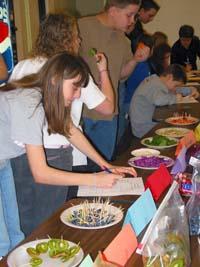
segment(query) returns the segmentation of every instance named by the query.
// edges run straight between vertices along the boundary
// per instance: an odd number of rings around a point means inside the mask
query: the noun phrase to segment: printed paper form
[[[144,191],[144,185],[143,181],[141,177],[136,177],[138,178],[125,178],[118,180],[116,184],[112,187],[110,188],[106,188],[83,186],[79,186],[78,193],[77,192],[78,197],[95,196],[108,196],[127,195],[141,195]]]

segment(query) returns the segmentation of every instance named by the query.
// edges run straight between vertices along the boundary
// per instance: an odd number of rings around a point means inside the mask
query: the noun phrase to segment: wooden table
[[[187,78],[188,82],[200,82],[200,71],[198,70],[194,71],[192,71],[188,73],[187,74]]]
[[[190,114],[192,116],[200,119],[200,103],[190,103],[186,104],[175,104],[167,106],[157,107],[156,108],[153,117],[154,120],[159,122],[163,122],[166,118],[171,117],[173,117],[173,114],[178,112],[181,116],[184,113]],[[168,126],[170,126],[169,123]]]
[[[85,255],[90,254],[93,259],[95,259],[99,250],[103,250],[113,239],[121,229],[123,223],[122,221],[116,225],[108,228],[97,230],[84,230],[72,228],[65,225],[60,221],[60,215],[62,211],[69,207],[73,204],[75,205],[80,203],[84,199],[78,198],[67,202],[54,214],[46,221],[37,228],[24,242],[33,241],[31,240],[46,238],[48,236],[56,238],[60,238],[61,236],[65,239],[76,243],[80,242],[82,248],[83,248]],[[124,153],[114,162],[118,165],[127,165],[127,160],[131,157],[130,153],[133,149],[141,147],[140,140],[137,138],[133,137],[130,146],[125,153]],[[198,244],[197,237],[191,237],[191,252],[192,262],[191,267],[200,267],[200,245]],[[119,197],[112,197],[113,203],[117,206],[122,206],[125,212],[132,203],[119,203],[114,201],[122,199],[134,202],[139,196],[121,196]],[[135,253],[132,256],[126,265],[126,267],[143,267],[141,256]],[[153,171],[138,169],[138,176],[142,176],[145,182],[147,176]],[[175,148],[170,148],[162,151],[162,154],[169,156],[174,157]],[[166,106],[163,110],[163,115],[168,117],[171,110]],[[6,267],[6,258],[0,262],[0,267]],[[195,109],[198,107],[194,105],[191,109],[195,114],[199,112],[200,116],[200,111]],[[151,136],[155,129],[153,129],[147,136]],[[145,231],[137,238],[140,240]],[[164,126],[166,126],[165,122],[160,123]],[[173,109],[180,108],[174,106]],[[161,201],[164,196],[166,191],[161,198]],[[187,108],[188,104],[183,108]],[[158,128],[159,126],[155,127]]]

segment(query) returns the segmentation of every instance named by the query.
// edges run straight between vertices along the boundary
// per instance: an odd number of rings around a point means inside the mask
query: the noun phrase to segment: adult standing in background
[[[179,64],[185,67],[186,71],[195,70],[197,69],[197,65],[196,63],[197,59],[197,55],[200,59],[200,41],[198,37],[194,35],[194,29],[192,26],[188,25],[182,25],[179,30],[179,38],[174,44],[172,47],[171,54],[171,61],[172,65],[174,63]]]
[[[133,30],[127,34],[127,36],[131,41],[131,45],[133,53],[135,51],[138,40],[141,36],[141,35],[145,33],[145,31],[143,28],[143,24],[146,24],[152,21],[156,15],[160,8],[160,6],[153,0],[142,0],[139,12],[138,13],[138,17],[135,25]]]
[[[108,67],[112,83],[115,90],[116,98],[116,104],[118,100],[117,90],[119,81],[128,77],[135,67],[137,63],[146,59],[147,49],[138,49],[134,55],[132,53],[130,43],[124,34],[133,24],[140,5],[140,0],[107,0],[104,11],[96,15],[79,19],[78,23],[82,40],[81,47],[81,54],[89,65],[93,76],[98,84],[99,76],[95,63],[88,53],[92,47],[104,53],[108,59]],[[85,133],[90,140],[100,152],[107,160],[111,160],[114,152],[117,132],[117,115],[118,111],[116,108],[114,116],[103,116],[85,108],[84,111],[84,127]]]

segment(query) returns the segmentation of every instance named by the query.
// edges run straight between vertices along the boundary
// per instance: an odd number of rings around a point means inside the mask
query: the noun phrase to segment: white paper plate
[[[25,250],[29,247],[35,247],[38,243],[42,242],[46,242],[50,240],[48,239],[39,239],[41,240],[37,240],[30,242],[26,243],[20,246],[11,252],[8,257],[7,262],[8,266],[11,267],[17,267],[28,266],[26,267],[32,266],[28,264],[31,258]],[[83,250],[81,248],[78,253],[75,256],[75,257],[64,263],[59,259],[53,259],[49,257],[47,253],[41,254],[39,257],[43,259],[43,263],[38,266],[43,267],[73,267],[78,266],[78,265],[82,260],[84,256]],[[72,246],[76,245],[75,243],[68,241],[69,245]]]
[[[135,160],[141,159],[144,157],[140,156],[142,157],[134,157],[129,159],[128,162],[129,165],[136,168],[150,170],[158,169],[160,165],[158,166],[153,167],[151,166],[142,166],[136,165]],[[163,163],[166,167],[170,167],[174,164],[174,160],[169,157],[164,156],[160,155],[156,156],[155,157],[166,160],[166,161],[170,161],[169,162],[168,164],[164,164],[164,161]],[[153,156],[147,156],[147,158],[151,158]]]
[[[77,225],[71,222],[69,218],[73,213],[75,210],[75,212],[78,211],[84,207],[82,206],[84,205],[80,204],[67,209],[62,212],[60,218],[63,223],[69,226],[74,228],[85,229],[100,229],[112,226],[116,224],[122,220],[123,216],[123,212],[118,208],[114,206],[110,205],[107,206],[107,211],[112,214],[115,215],[115,218],[113,222],[105,225],[97,226],[87,226]],[[89,203],[91,208],[100,209],[102,208],[103,204],[101,203],[95,204],[97,203]]]
[[[191,120],[191,121],[186,122],[188,121],[183,122],[175,121],[183,118],[182,116],[177,116],[179,117],[170,117],[165,120],[167,123],[174,125],[181,125],[179,126],[191,125],[196,124],[199,120],[198,118],[192,117],[187,118]]]
[[[191,130],[186,128],[172,127],[168,127],[166,128],[161,128],[155,131],[156,134],[163,136],[175,138],[179,138],[184,136]]]
[[[157,149],[164,149],[177,146],[178,142],[179,141],[175,138],[168,138],[168,139],[176,141],[176,143],[168,146],[160,146],[150,145],[145,143],[146,140],[152,141],[153,137],[148,137],[146,138],[145,138],[141,140],[141,145],[142,143],[145,147],[146,146],[150,148]]]
[[[157,149],[143,148],[139,148],[141,149],[136,149],[132,151],[131,152],[132,155],[136,157],[141,156],[150,156],[155,155],[155,156],[160,154],[160,151],[156,150]]]

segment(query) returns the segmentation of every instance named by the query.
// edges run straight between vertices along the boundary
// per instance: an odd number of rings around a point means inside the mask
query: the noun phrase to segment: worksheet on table
[[[108,196],[127,195],[141,195],[144,191],[144,185],[143,181],[141,177],[136,177],[138,178],[125,178],[118,180],[116,184],[113,187],[109,188],[104,188],[93,186],[79,186],[78,192],[77,195],[78,197],[89,196]]]

